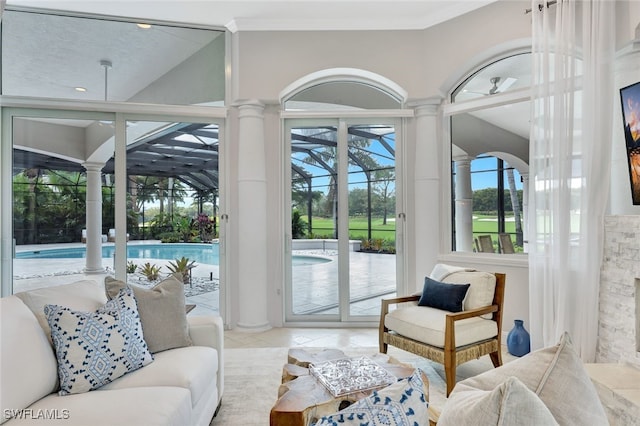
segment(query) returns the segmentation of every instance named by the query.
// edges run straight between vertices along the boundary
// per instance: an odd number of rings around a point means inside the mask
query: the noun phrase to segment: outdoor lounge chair
[[[499,240],[500,244],[501,252],[505,254],[511,254],[515,253],[513,242],[510,235],[505,233],[500,233],[499,236]]]
[[[495,251],[492,239],[490,235],[480,235],[475,239],[477,252],[495,253]]]
[[[116,238],[116,230],[112,228],[113,229],[109,229],[108,234],[108,241],[111,242],[115,242]],[[126,236],[126,241],[129,241],[129,233],[127,233]]]

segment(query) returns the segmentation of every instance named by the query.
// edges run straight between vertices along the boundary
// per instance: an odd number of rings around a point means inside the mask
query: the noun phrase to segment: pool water
[[[150,259],[173,260],[185,257],[198,263],[214,265],[219,265],[219,244],[175,243],[167,243],[163,244],[145,244],[127,245],[127,259]],[[64,248],[48,249],[20,252],[16,253],[16,259],[53,259],[86,258],[86,250],[84,246],[75,248]],[[332,260],[320,257],[294,255],[292,259],[293,266],[309,265],[329,262]],[[115,246],[102,246],[102,258],[113,258],[115,251]]]

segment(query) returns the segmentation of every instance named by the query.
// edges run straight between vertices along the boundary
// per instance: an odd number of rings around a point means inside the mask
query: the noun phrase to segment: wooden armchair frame
[[[446,315],[444,347],[433,346],[398,334],[388,330],[385,326],[385,317],[389,312],[389,305],[416,301],[420,300],[420,296],[408,296],[382,300],[379,333],[379,349],[381,353],[387,353],[388,344],[439,363],[444,364],[447,388],[446,393],[448,397],[456,382],[456,366],[488,354],[491,358],[494,367],[502,366],[501,349],[502,316],[506,275],[502,273],[493,273],[496,277],[496,285],[492,305],[485,307]],[[494,314],[492,318],[497,324],[497,337],[481,341],[468,345],[459,347],[455,347],[455,322],[463,319],[481,316],[490,313]]]

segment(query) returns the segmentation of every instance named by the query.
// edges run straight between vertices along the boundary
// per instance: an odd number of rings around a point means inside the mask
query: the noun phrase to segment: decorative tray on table
[[[356,392],[369,390],[382,387],[396,382],[397,378],[393,375],[366,356],[362,356],[351,358],[345,358],[323,362],[318,364],[309,364],[310,373],[318,379],[330,392],[335,397],[342,396]]]

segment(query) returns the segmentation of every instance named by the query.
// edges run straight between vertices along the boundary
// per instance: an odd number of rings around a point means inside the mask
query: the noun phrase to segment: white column
[[[523,250],[526,254],[528,251],[528,238],[529,218],[528,207],[529,181],[529,177],[528,173],[526,174],[521,174],[523,185],[523,192],[522,213],[523,219],[522,217],[523,229],[522,228],[523,235]]]
[[[455,217],[456,239],[456,251],[473,251],[473,237],[472,214],[473,205],[470,168],[471,157],[466,156],[454,158],[456,170],[455,183]]]
[[[91,274],[103,273],[105,270],[102,264],[102,202],[101,179],[101,171],[104,164],[100,163],[88,163],[82,164],[86,170],[87,181],[86,196],[86,228],[87,232],[86,253],[86,264],[84,269],[84,273]]]
[[[9,125],[2,126],[2,119],[0,116],[0,205],[4,207],[0,212],[0,295],[3,297],[13,294],[13,262],[15,246],[15,241],[13,237],[13,209],[8,206],[13,206],[12,185],[13,156],[12,129],[11,120],[8,120]],[[4,2],[0,2],[0,6],[4,7]]]
[[[256,100],[238,105],[238,242],[238,293],[239,297],[237,326],[241,329],[252,330],[261,330],[271,327],[268,320],[267,299],[267,229],[266,212],[267,208],[266,187],[266,158],[264,128],[264,106]]]
[[[441,157],[437,133],[437,107],[440,102],[439,98],[430,102],[424,102],[415,107],[416,141],[414,164],[414,183],[415,187],[414,206],[414,220],[415,232],[414,236],[415,258],[415,290],[422,289],[423,278],[429,275],[436,263],[439,251],[440,233],[440,189]],[[411,287],[409,291],[415,291]]]

